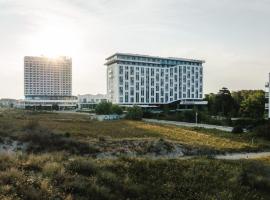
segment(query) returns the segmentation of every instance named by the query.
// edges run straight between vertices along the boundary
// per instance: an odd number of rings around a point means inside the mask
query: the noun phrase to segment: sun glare
[[[67,56],[74,56],[78,51],[78,50],[80,43],[80,38],[78,33],[76,30],[76,28],[69,25],[63,24],[47,24],[34,34],[32,38],[30,38],[30,45],[31,51],[35,52],[39,52],[42,56],[43,55],[51,57],[55,57],[64,55]]]

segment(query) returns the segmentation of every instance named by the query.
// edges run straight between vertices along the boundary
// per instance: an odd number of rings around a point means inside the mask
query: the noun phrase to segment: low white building
[[[101,94],[91,95],[93,94],[87,94],[83,95],[78,95],[78,108],[81,109],[94,109],[96,105],[102,102],[107,102],[108,100],[108,99],[107,95]]]
[[[0,99],[0,107],[4,107],[9,108],[14,107],[15,103],[16,105],[16,100],[15,99],[11,99],[3,98],[4,99]]]
[[[269,75],[269,80],[266,84],[265,87],[267,88],[266,97],[268,101],[268,103],[266,103],[266,108],[268,112],[268,117],[270,120],[270,105],[269,107],[270,103],[270,72]]]

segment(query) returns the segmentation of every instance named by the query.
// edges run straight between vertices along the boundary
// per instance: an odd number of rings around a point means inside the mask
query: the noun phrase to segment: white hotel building
[[[106,59],[107,73],[107,91],[108,99],[113,103],[123,105],[142,105],[149,106],[174,103],[177,102],[184,105],[204,104],[207,102],[203,102],[203,60],[198,60],[178,58],[168,58],[134,54],[116,53]]]
[[[72,59],[68,57],[64,57],[50,58],[42,56],[40,57],[34,57],[26,56],[24,59],[24,85],[25,103],[25,107],[35,107],[39,106],[46,107],[51,107],[55,104],[61,108],[76,107],[77,102],[76,97],[72,97]]]

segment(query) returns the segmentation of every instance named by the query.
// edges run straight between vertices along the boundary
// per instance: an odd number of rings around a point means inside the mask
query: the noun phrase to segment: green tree
[[[224,116],[229,116],[234,114],[234,110],[235,104],[234,100],[229,89],[225,87],[223,87],[219,92],[216,97],[215,106],[216,108],[218,113],[220,113]]]
[[[250,92],[245,99],[241,102],[240,107],[240,111],[242,116],[257,119],[261,119],[264,117],[265,107],[265,95],[264,91],[252,91],[254,92]]]
[[[134,107],[128,108],[128,111],[126,117],[127,119],[136,120],[141,120],[143,116],[143,112],[142,108],[137,106],[132,106]]]
[[[118,105],[114,104],[113,106],[112,104],[111,112],[112,110],[112,114],[116,114],[120,115],[123,114],[123,110],[122,107],[121,107]]]
[[[104,115],[111,114],[112,112],[112,103],[110,102],[102,102],[98,104],[95,109],[96,113],[97,114]]]

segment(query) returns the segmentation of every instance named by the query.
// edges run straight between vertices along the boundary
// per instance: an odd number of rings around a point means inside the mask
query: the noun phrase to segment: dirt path
[[[192,123],[182,122],[172,121],[164,120],[148,119],[143,119],[143,121],[150,123],[166,124],[171,125],[181,126],[188,127],[199,127],[209,129],[215,129],[228,132],[231,132],[233,128],[232,127],[222,126],[213,125],[205,124],[200,124]]]

